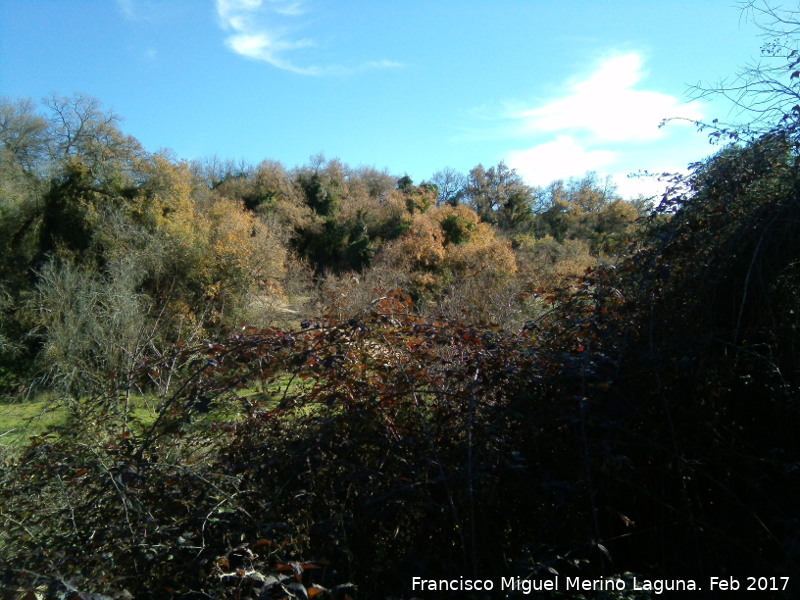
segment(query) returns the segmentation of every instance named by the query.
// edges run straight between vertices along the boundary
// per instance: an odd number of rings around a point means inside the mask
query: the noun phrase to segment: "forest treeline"
[[[677,589],[713,598],[712,577],[777,598],[799,598],[800,459],[800,82],[795,13],[748,3],[767,23],[769,70],[762,63],[741,73],[746,85],[714,90],[755,106],[758,117],[743,127],[698,123],[718,144],[715,154],[665,181],[666,191],[655,203],[620,198],[611,184],[592,175],[533,189],[503,163],[462,173],[444,168],[426,182],[316,156],[294,169],[269,160],[255,166],[213,159],[190,163],[144,150],[94,98],[52,96],[41,104],[5,98],[0,105],[0,382],[7,403],[45,395],[67,415],[63,424],[0,448],[0,591],[12,599],[226,599],[525,598],[526,583],[573,577],[594,589],[543,591],[540,597],[646,599]],[[470,593],[452,582],[492,582],[487,594]],[[440,583],[443,593],[413,587],[413,578]],[[518,587],[501,590],[503,577]]]
[[[355,315],[379,296],[377,289],[403,288],[424,312],[467,316],[475,322],[503,322],[512,330],[537,314],[536,290],[557,287],[595,265],[614,261],[647,206],[645,200],[624,201],[611,184],[590,173],[581,179],[557,181],[545,189],[530,187],[504,163],[488,168],[478,165],[467,174],[445,168],[417,186],[408,176],[394,176],[370,167],[354,168],[319,154],[293,170],[269,159],[253,166],[214,158],[192,162],[181,161],[164,152],[152,153],[120,129],[119,118],[88,96],[51,96],[38,106],[29,100],[3,99],[0,105],[0,274],[0,385],[7,394],[31,384],[77,398],[103,388],[108,372],[124,370],[166,345],[220,335],[240,325],[263,327],[301,322],[329,308]]]

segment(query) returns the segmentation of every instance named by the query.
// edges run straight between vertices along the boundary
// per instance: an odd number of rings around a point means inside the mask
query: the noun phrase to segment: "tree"
[[[710,128],[712,138],[729,137],[737,140],[739,136],[760,135],[779,124],[796,128],[800,119],[800,10],[773,4],[767,0],[744,0],[739,3],[745,18],[751,19],[761,31],[762,42],[760,60],[745,65],[734,76],[724,79],[713,85],[697,85],[692,88],[693,96],[699,98],[722,96],[731,102],[747,119],[745,124],[724,125],[715,120],[711,123],[698,123],[705,128]]]
[[[0,98],[0,152],[8,153],[9,157],[1,160],[12,159],[27,171],[32,171],[39,167],[47,153],[48,139],[48,122],[41,116],[36,113],[34,103],[29,99],[22,99],[15,101],[5,98]]]
[[[48,185],[40,171],[44,169],[46,158],[46,121],[35,113],[33,105],[29,100],[13,102],[6,99],[0,99],[0,277],[11,289],[20,291],[30,279],[30,274],[27,270],[31,257],[37,251],[30,242],[34,236],[29,234],[36,228],[41,210],[41,198]]]
[[[100,101],[89,96],[77,95],[69,97],[54,94],[42,101],[49,113],[48,153],[53,164],[62,164],[77,157],[88,166],[93,177],[100,179],[107,179],[113,176],[113,172],[121,166],[126,166],[134,159],[144,154],[141,144],[134,137],[124,135],[119,127],[120,119],[114,112],[102,110]]]
[[[570,239],[559,242],[549,235],[538,239],[526,235],[517,241],[516,253],[523,285],[530,290],[543,289],[554,289],[575,283],[591,267],[595,266],[597,259],[590,254],[588,242],[580,239]]]
[[[207,186],[211,189],[216,189],[224,182],[232,179],[236,179],[252,175],[252,168],[243,161],[239,162],[229,159],[223,159],[216,155],[211,155],[192,161],[190,165],[192,172],[198,179],[204,181]]]
[[[456,207],[461,201],[465,194],[468,183],[468,178],[463,174],[450,167],[437,171],[431,178],[431,182],[437,186],[438,192],[437,205],[448,204]]]
[[[246,321],[259,322],[261,316],[258,312],[259,297],[267,297],[280,292],[280,281],[284,275],[286,252],[264,222],[237,201],[218,198],[195,219],[202,220],[201,240],[202,248],[199,260],[199,285],[195,293],[203,293],[203,302],[209,309],[208,322],[224,326]]]
[[[349,174],[348,181],[357,182],[365,187],[366,194],[371,198],[379,200],[384,199],[396,186],[396,178],[387,172],[378,170],[371,167],[361,167],[356,169],[350,169]]]
[[[45,264],[40,271],[34,295],[28,303],[34,313],[35,327],[32,333],[42,344],[37,358],[38,384],[61,394],[63,399],[75,409],[81,400],[88,404],[116,383],[122,384],[124,404],[114,407],[127,414],[129,396],[132,391],[130,377],[135,366],[151,353],[150,345],[157,337],[157,319],[152,318],[150,299],[139,290],[144,273],[130,262],[136,258],[128,255],[106,266],[106,275],[99,275],[89,267],[80,267],[71,262],[54,259]]]
[[[438,189],[434,184],[423,182],[418,186],[414,185],[413,180],[407,175],[397,180],[397,189],[402,196],[409,213],[413,214],[418,212],[425,213],[435,204],[438,193]]]
[[[610,178],[602,180],[592,171],[580,178],[573,178],[567,181],[559,180],[552,183],[540,193],[537,203],[539,211],[536,220],[535,234],[541,238],[550,236],[561,242],[570,239],[581,239],[589,243],[594,255],[615,250],[641,213],[634,204],[624,201],[618,194]]]
[[[492,167],[487,170],[480,164],[470,171],[465,194],[468,204],[485,222],[506,230],[523,229],[529,225],[533,216],[532,210],[534,198],[533,189],[524,182],[516,170],[510,168],[501,161],[496,167]]]
[[[414,215],[409,229],[398,239],[386,245],[377,259],[377,263],[390,270],[406,272],[409,276],[411,292],[414,297],[436,303],[448,289],[466,280],[479,284],[478,294],[488,297],[495,293],[516,271],[516,262],[508,241],[499,237],[491,226],[481,220],[474,211],[463,205],[456,206],[442,205]],[[471,300],[467,299],[461,306],[469,306]]]
[[[94,185],[94,180],[85,164],[77,160],[66,164],[62,174],[52,180],[50,189],[44,197],[41,226],[39,230],[38,241],[39,256],[37,262],[42,263],[49,255],[58,254],[82,261],[86,260],[85,252],[91,247],[93,230],[97,224],[104,205],[113,203],[116,198],[112,190]]]
[[[309,165],[296,171],[296,180],[303,192],[308,206],[318,215],[324,217],[333,216],[338,211],[340,198],[345,184],[345,168],[338,159],[326,160],[322,153],[311,157]]]

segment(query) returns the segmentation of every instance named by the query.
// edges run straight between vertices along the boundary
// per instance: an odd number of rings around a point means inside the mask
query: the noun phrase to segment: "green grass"
[[[48,432],[53,429],[66,424],[69,414],[68,408],[62,403],[57,401],[48,394],[42,394],[34,399],[9,403],[0,403],[0,446],[12,446],[23,445],[31,438]],[[130,415],[133,419],[145,425],[152,423],[156,416],[155,399],[151,397],[137,396],[131,398]]]
[[[49,394],[42,394],[32,399],[8,403],[0,403],[0,446],[22,446],[31,438],[45,433],[66,423],[68,418],[68,409]],[[290,394],[302,393],[306,383],[287,375],[267,385],[256,384],[237,392],[238,397],[260,396],[267,406],[277,406],[288,386]],[[145,395],[130,398],[129,414],[139,427],[145,428],[153,423],[157,417],[160,400],[157,396]],[[242,419],[242,412],[229,400],[209,413],[198,418],[195,424],[201,427],[215,422]]]
[[[11,446],[25,443],[30,437],[42,434],[51,428],[64,424],[67,419],[67,411],[65,407],[56,405],[48,398],[8,404],[0,404],[0,445]]]

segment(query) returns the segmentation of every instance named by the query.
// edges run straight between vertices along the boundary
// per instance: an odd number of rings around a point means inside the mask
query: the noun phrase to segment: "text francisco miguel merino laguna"
[[[495,581],[490,579],[474,579],[462,577],[454,579],[427,579],[420,577],[412,577],[412,590],[417,591],[514,591],[526,594],[543,591],[648,591],[658,594],[668,591],[693,591],[702,589],[694,579],[638,579],[634,577],[626,579],[612,577],[604,578],[559,577],[539,579],[530,579],[518,577],[502,577],[497,587]],[[711,589],[731,589],[728,582],[722,578],[712,577]]]

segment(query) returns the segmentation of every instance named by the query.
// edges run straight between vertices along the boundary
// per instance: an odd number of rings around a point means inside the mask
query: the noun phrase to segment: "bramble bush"
[[[409,588],[409,573],[430,577],[544,573],[551,568],[570,568],[606,553],[592,526],[591,482],[584,478],[592,444],[582,421],[584,402],[542,403],[545,394],[564,392],[560,361],[592,382],[600,357],[590,358],[591,328],[577,324],[586,341],[561,343],[576,332],[542,323],[519,335],[415,315],[409,297],[390,291],[377,300],[370,314],[346,320],[329,318],[305,323],[301,331],[245,330],[227,340],[191,347],[176,347],[173,354],[151,363],[140,373],[162,396],[161,412],[152,424],[110,427],[99,407],[57,435],[41,437],[5,470],[3,495],[28,500],[4,504],[6,579],[13,579],[13,569],[82,583],[84,590],[113,595],[124,591],[138,597],[190,596],[195,592],[236,598],[236,586],[254,585],[250,571],[305,558],[318,559],[317,582],[328,590],[354,581],[365,596],[400,594]],[[238,578],[220,575],[232,551],[250,555]],[[593,300],[587,289],[580,310],[589,314]],[[202,421],[208,412],[228,415],[228,419]],[[552,519],[555,511],[570,518]]]

